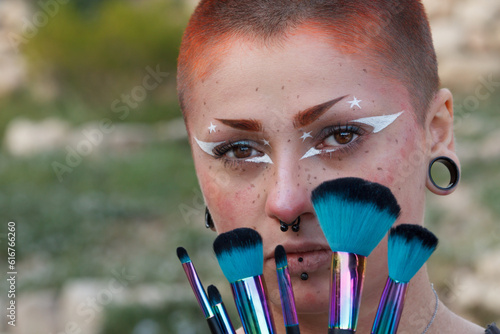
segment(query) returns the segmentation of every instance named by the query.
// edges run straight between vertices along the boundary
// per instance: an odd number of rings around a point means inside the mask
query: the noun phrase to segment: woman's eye
[[[215,148],[214,151],[215,156],[219,157],[223,157],[228,159],[239,160],[244,160],[259,157],[264,155],[263,153],[256,149],[250,144],[246,142],[238,142],[234,143],[225,144]]]
[[[231,149],[226,153],[228,157],[233,158],[240,159],[244,159],[252,157],[257,151],[254,149],[248,146],[243,145],[239,145],[237,146],[236,146]]]
[[[342,144],[347,144],[353,140],[357,135],[353,134],[355,133],[344,131],[340,131],[342,132],[334,133],[333,137],[337,143]]]
[[[357,128],[347,128],[339,129],[337,128],[328,136],[323,140],[322,146],[334,147],[337,146],[346,145],[352,142],[358,138],[360,130]]]

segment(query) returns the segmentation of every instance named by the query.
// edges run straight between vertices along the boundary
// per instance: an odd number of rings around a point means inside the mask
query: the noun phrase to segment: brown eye
[[[244,159],[249,158],[252,154],[252,148],[251,148],[247,146],[238,146],[233,148],[233,153],[235,158],[240,159]]]
[[[363,130],[356,126],[352,125],[345,126],[340,126],[333,128],[327,129],[329,134],[325,136],[323,142],[319,145],[318,149],[326,149],[337,148],[348,145],[355,142],[359,136],[363,134]]]
[[[347,144],[351,142],[354,138],[354,134],[351,132],[343,131],[339,131],[334,133],[334,137],[335,141],[339,144]]]

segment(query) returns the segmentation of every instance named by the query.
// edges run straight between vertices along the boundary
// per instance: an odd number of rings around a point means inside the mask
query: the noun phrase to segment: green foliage
[[[170,253],[175,259],[175,248],[167,249],[166,245],[173,242],[176,233],[168,233],[169,229],[178,230],[183,224],[178,207],[182,203],[191,203],[194,191],[198,190],[188,146],[183,142],[148,147],[125,154],[110,154],[97,157],[88,157],[59,183],[51,165],[53,161],[64,162],[64,154],[40,156],[28,159],[16,159],[5,155],[0,158],[0,211],[4,217],[17,223],[18,262],[34,260],[45,263],[46,269],[41,274],[25,277],[23,284],[36,287],[60,287],[65,280],[76,277],[101,277],[109,274],[110,268],[124,266],[142,272],[142,280],[154,279],[166,274],[157,270]],[[145,231],[157,231],[155,241],[142,239],[149,236]]]
[[[109,105],[114,98],[135,86],[140,85],[145,74],[145,68],[159,66],[162,70],[171,73],[169,80],[174,82],[176,59],[181,37],[187,18],[183,9],[177,2],[167,1],[130,2],[126,1],[102,1],[92,6],[97,7],[90,16],[73,2],[60,6],[58,13],[24,46],[24,51],[30,60],[32,73],[49,71],[58,84],[62,96],[80,96],[83,102],[92,105]],[[166,92],[155,92],[159,96],[164,96]]]

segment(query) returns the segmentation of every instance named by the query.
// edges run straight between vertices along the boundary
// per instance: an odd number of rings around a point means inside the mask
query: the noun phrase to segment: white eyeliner
[[[323,150],[319,150],[314,147],[313,147],[307,151],[299,160],[300,160],[317,155],[326,153],[330,153],[335,151],[338,149],[331,149]]]
[[[214,148],[225,142],[226,141],[218,142],[207,142],[201,141],[194,137],[195,140],[201,150],[213,157],[217,157],[216,156],[213,152]],[[263,156],[251,158],[244,160],[245,162],[262,163],[266,163],[273,164],[272,160],[270,159],[269,155],[266,154]]]
[[[373,127],[373,133],[377,133],[384,129],[395,121],[404,111],[395,114],[389,115],[376,116],[363,118],[355,120],[353,122],[365,124],[370,126]]]
[[[361,123],[373,127],[373,133],[377,133],[381,131],[394,122],[404,111],[395,114],[389,115],[376,116],[363,118],[361,118],[351,122]],[[313,147],[307,151],[299,160],[326,153],[330,153],[335,151],[339,148],[323,150],[319,150]]]
[[[205,142],[198,140],[195,136],[194,138],[201,150],[202,150],[206,153],[214,157],[216,156],[213,152],[214,148],[223,143],[224,143],[224,141],[220,142]]]
[[[263,163],[273,164],[272,160],[270,158],[266,153],[264,156],[256,157],[244,160],[246,162]]]

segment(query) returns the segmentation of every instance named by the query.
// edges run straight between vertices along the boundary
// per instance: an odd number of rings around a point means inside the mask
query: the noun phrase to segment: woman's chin
[[[327,313],[329,308],[329,270],[327,275],[315,276],[314,273],[309,274],[309,277],[305,282],[299,278],[292,278],[293,287],[297,312],[301,314],[322,313]]]

